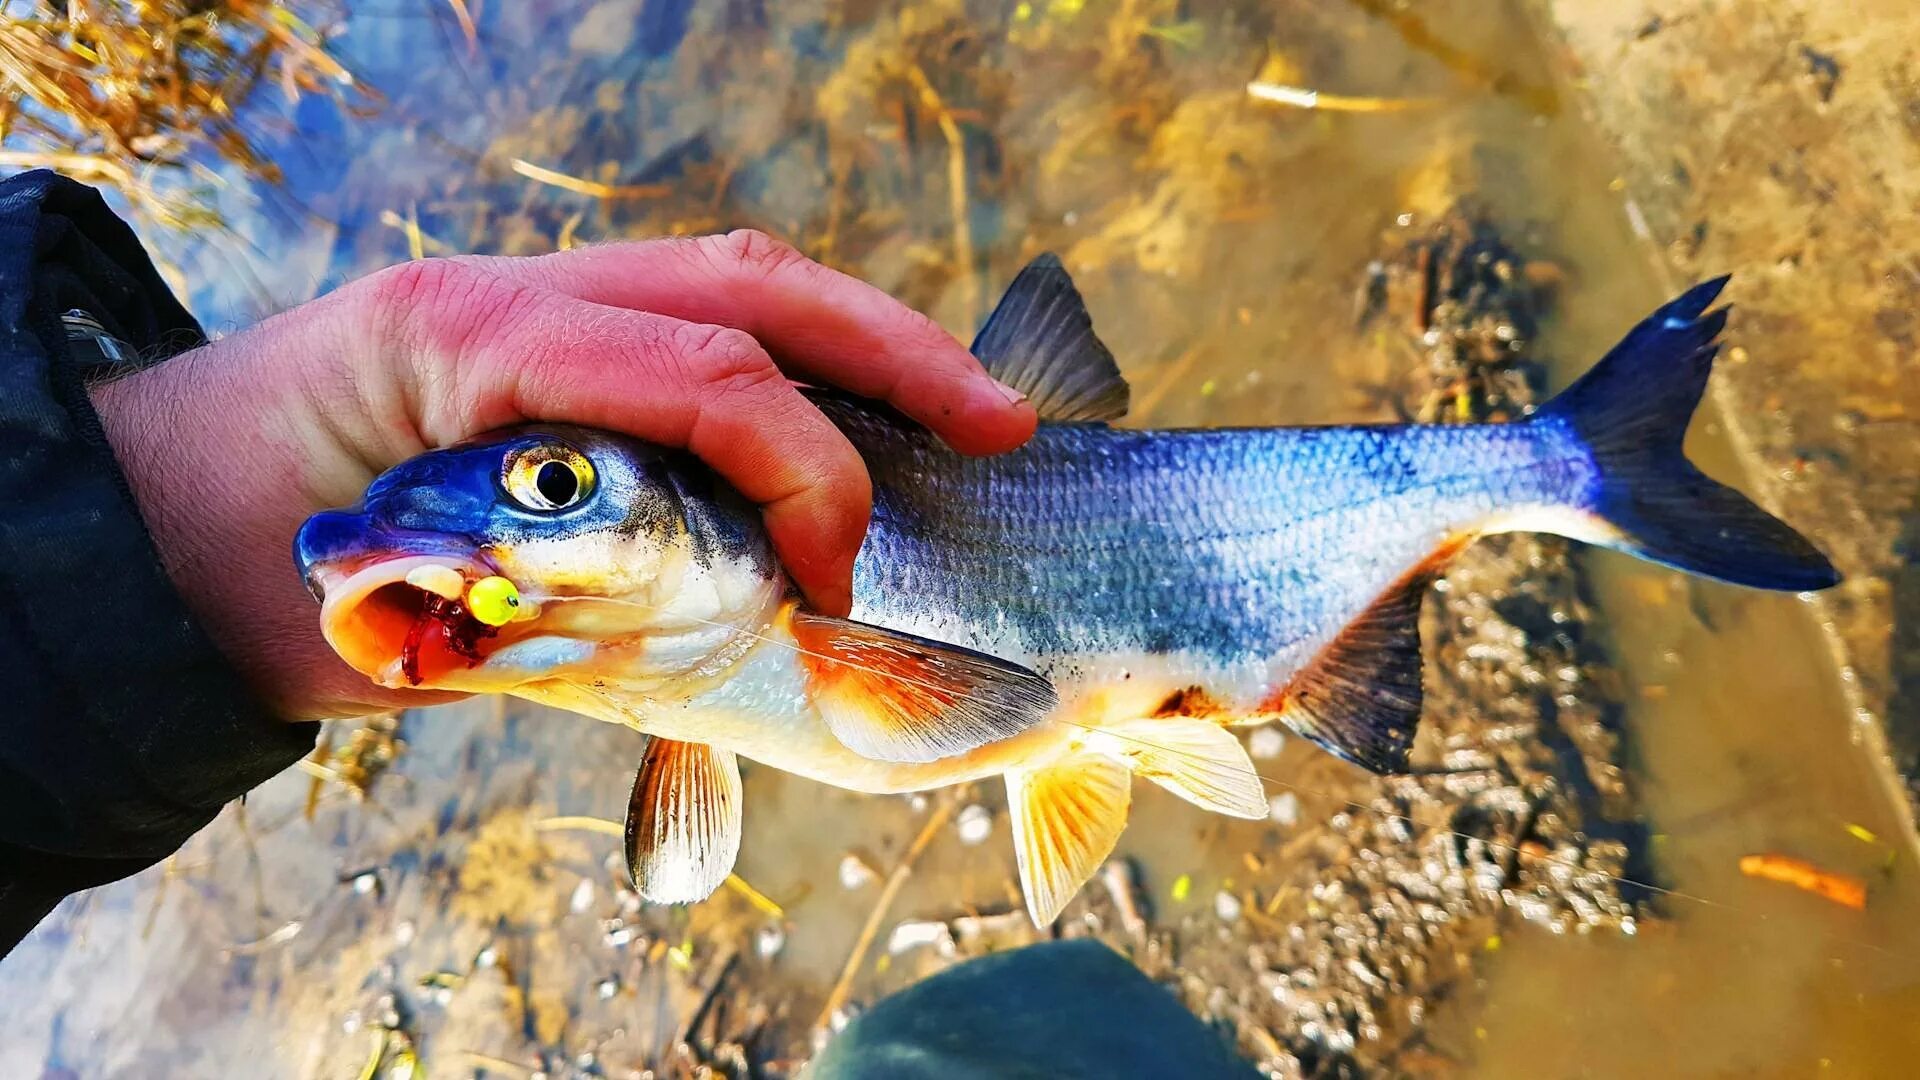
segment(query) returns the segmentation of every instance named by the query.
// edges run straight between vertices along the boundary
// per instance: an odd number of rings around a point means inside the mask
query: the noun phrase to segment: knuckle
[[[379,307],[400,311],[438,302],[448,294],[463,291],[472,272],[471,268],[464,264],[443,258],[427,258],[400,263],[377,272],[366,279],[366,287],[374,304]]]
[[[401,342],[455,355],[498,333],[525,315],[535,302],[533,291],[492,273],[484,261],[455,258],[429,258],[402,263],[378,272],[366,280],[373,331],[383,340]]]
[[[684,357],[695,378],[701,383],[723,389],[751,390],[781,377],[767,353],[751,335],[733,328],[696,324],[688,324],[675,330],[671,344],[675,352]]]
[[[804,255],[787,243],[757,229],[736,229],[722,236],[711,237],[704,241],[710,248],[711,257],[725,269],[736,268],[763,274],[770,274],[807,261]]]

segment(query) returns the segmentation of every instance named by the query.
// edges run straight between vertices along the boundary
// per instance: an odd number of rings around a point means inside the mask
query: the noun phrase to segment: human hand
[[[266,699],[291,720],[340,716],[444,700],[448,695],[382,689],[348,667],[325,645],[315,609],[289,563],[292,537],[310,513],[354,502],[377,473],[422,452],[521,421],[568,422],[620,431],[654,443],[687,448],[763,509],[770,537],[791,578],[823,613],[844,614],[850,603],[851,568],[868,524],[872,491],[861,459],[837,429],[794,388],[788,377],[885,400],[965,453],[1011,450],[1032,435],[1033,407],[986,375],[965,348],[934,324],[871,286],[821,266],[762,234],[743,230],[722,237],[613,244],[530,258],[468,257],[417,261],[390,267],[222,340],[91,389],[93,401],[172,580],[221,648]]]

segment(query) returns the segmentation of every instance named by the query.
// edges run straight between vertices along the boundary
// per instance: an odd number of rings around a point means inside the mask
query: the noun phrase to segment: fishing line
[[[1202,761],[1203,771],[1215,777],[1251,778],[1292,792],[1334,802],[1346,808],[1405,823],[1413,828],[1481,845],[1501,854],[1523,855],[1519,844],[1511,844],[1421,821],[1415,817],[1363,803],[1331,791],[1320,790],[1258,772]],[[1607,872],[1550,854],[1527,856],[1536,862],[1549,864],[1579,875],[1602,877],[1613,883],[1761,921],[1770,921],[1770,915],[1693,893]],[[677,612],[675,617],[781,647],[799,655],[829,662],[924,689],[947,691],[948,687],[808,649],[795,643],[736,625]],[[1049,720],[1185,758],[1192,756],[1178,749],[1128,734],[1069,719],[1050,716]],[[556,596],[540,601],[605,603],[661,612],[661,605],[596,596]],[[1832,941],[1879,954],[1890,959],[1903,959],[1902,954],[1881,945],[1837,934],[1831,936]],[[592,687],[581,687],[631,716],[635,712],[617,699]],[[1412,778],[1378,777],[1383,780]]]

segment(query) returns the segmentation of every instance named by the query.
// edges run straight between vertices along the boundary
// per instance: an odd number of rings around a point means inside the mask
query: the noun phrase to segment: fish
[[[1729,308],[1714,306],[1727,278],[1694,286],[1642,320],[1574,384],[1527,416],[1507,423],[1155,429],[1123,426],[1130,390],[1067,271],[1046,255],[1020,271],[971,346],[988,373],[1025,394],[1041,418],[1031,442],[1001,456],[965,457],[887,406],[818,387],[805,390],[861,453],[873,479],[873,518],[854,567],[852,612],[841,619],[807,609],[776,562],[756,509],[689,454],[604,431],[552,424],[520,425],[420,455],[377,476],[357,505],[316,513],[298,530],[294,561],[319,604],[323,635],[346,663],[383,686],[506,694],[628,727],[646,735],[625,819],[625,851],[637,891],[653,903],[687,903],[709,896],[731,872],[743,838],[741,758],[858,793],[910,793],[999,778],[1005,785],[1018,875],[1033,923],[1048,926],[1114,849],[1127,820],[1136,775],[1209,812],[1260,820],[1270,808],[1239,731],[1276,722],[1358,768],[1385,775],[1409,770],[1421,711],[1420,603],[1430,584],[1477,537],[1506,532],[1552,533],[1741,587],[1809,593],[1839,582],[1830,560],[1795,530],[1689,463],[1681,443],[1711,371]]]

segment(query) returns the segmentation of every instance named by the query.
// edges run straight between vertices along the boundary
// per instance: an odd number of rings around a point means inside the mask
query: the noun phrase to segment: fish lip
[[[468,583],[499,574],[486,558],[476,552],[464,555],[434,553],[359,557],[343,563],[316,564],[308,569],[309,584],[321,595],[321,629],[330,647],[352,668],[386,688],[487,689],[457,684],[473,682],[472,673],[485,667],[485,660],[504,646],[530,636],[532,620],[503,627],[475,644],[481,660],[471,663],[436,647],[431,670],[416,683],[404,670],[403,656],[408,629],[419,616],[420,606],[430,594],[407,581],[409,574],[424,567],[445,567],[458,571]]]

